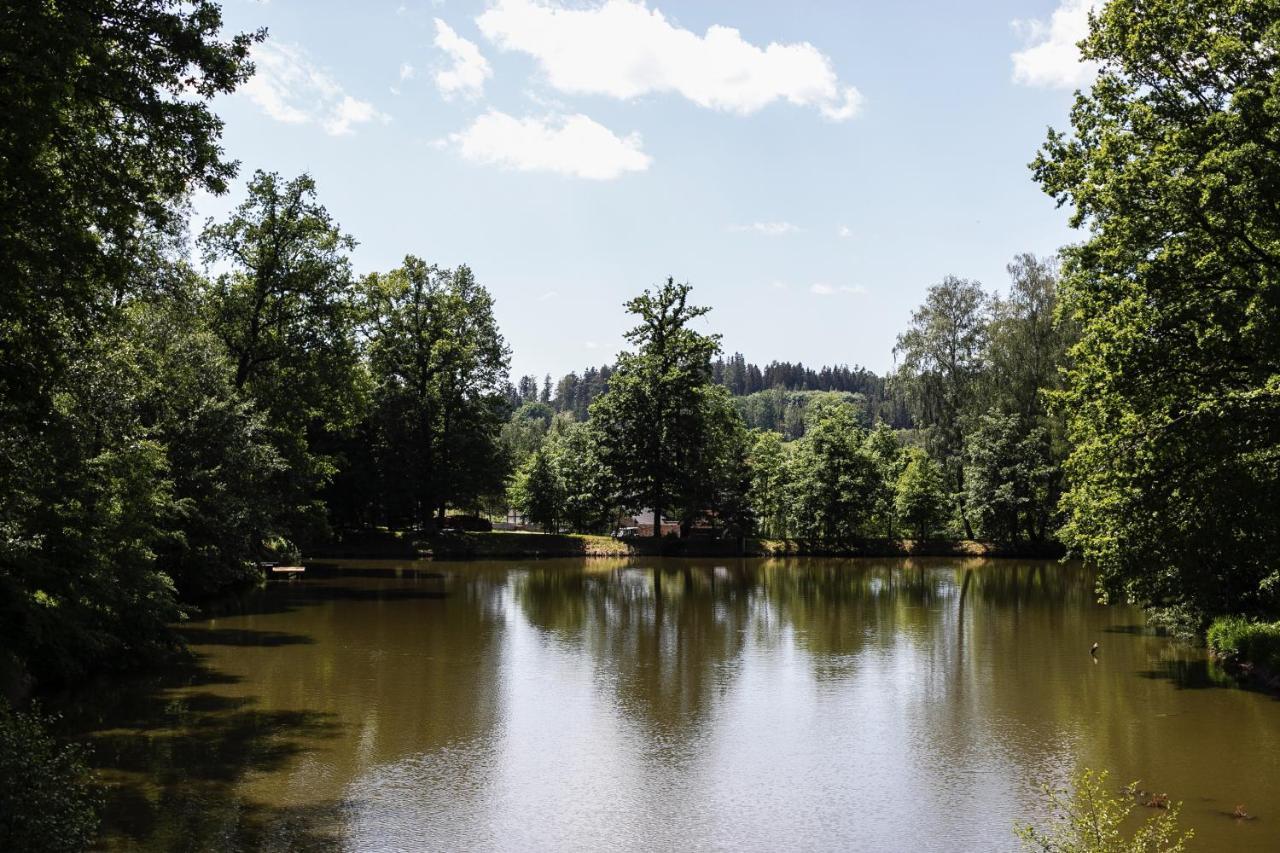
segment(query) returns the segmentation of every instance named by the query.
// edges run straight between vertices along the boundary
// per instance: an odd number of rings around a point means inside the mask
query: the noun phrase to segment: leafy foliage
[[[882,481],[876,461],[864,447],[865,431],[858,425],[858,411],[848,404],[825,402],[813,406],[804,438],[798,441],[790,462],[791,513],[795,532],[802,538],[838,543],[849,542],[863,533],[876,508],[876,492]]]
[[[37,712],[17,712],[0,701],[0,849],[16,851],[40,851],[77,853],[90,847],[98,825],[98,814],[102,806],[100,794],[86,766],[82,747],[58,743],[47,731],[47,721]]]
[[[1108,790],[1108,773],[1085,770],[1074,777],[1070,792],[1044,785],[1042,790],[1048,805],[1056,814],[1048,829],[1040,830],[1028,824],[1017,826],[1015,830],[1024,850],[1046,853],[1182,853],[1193,834],[1192,830],[1180,831],[1178,825],[1179,806],[1175,804],[1144,821],[1131,836],[1125,833],[1124,824],[1136,805],[1135,784],[1118,796]]]
[[[1071,134],[1052,131],[1033,167],[1046,192],[1073,209],[1073,224],[1088,230],[1088,240],[1064,251],[1064,313],[1081,329],[1060,401],[1072,450],[1067,462],[1066,541],[1100,570],[1103,592],[1154,606],[1207,614],[1275,610],[1280,584],[1280,335],[1280,211],[1274,202],[1280,185],[1280,85],[1280,16],[1274,3],[1114,0],[1095,17],[1081,50],[1102,68],[1093,89],[1078,95],[1071,116]]]
[[[1209,649],[1216,658],[1232,663],[1250,664],[1262,667],[1274,674],[1280,674],[1280,622],[1259,622],[1243,617],[1219,617],[1213,620],[1206,633],[1206,642]]]
[[[898,518],[916,539],[929,539],[944,525],[948,515],[948,498],[945,487],[944,475],[940,467],[920,448],[911,448],[907,453],[907,462],[896,482],[895,495],[895,506]]]
[[[372,274],[363,281],[368,308],[369,368],[374,383],[372,417],[375,430],[384,518],[391,521],[413,520],[430,528],[449,503],[465,505],[485,493],[501,491],[506,462],[499,440],[505,405],[501,387],[510,356],[494,319],[492,298],[465,266],[448,271],[408,255],[402,267],[385,274]]]
[[[362,397],[354,332],[357,316],[348,254],[355,242],[340,231],[324,207],[315,200],[315,184],[306,174],[287,182],[274,173],[256,172],[248,185],[248,197],[224,224],[209,224],[199,240],[207,262],[229,264],[232,268],[209,284],[204,298],[212,328],[224,344],[234,366],[233,387],[249,396],[265,417],[274,448],[286,464],[278,468],[275,491],[281,502],[281,524],[300,533],[311,532],[323,523],[323,509],[317,495],[334,471],[333,461],[321,450],[324,436],[351,428]]]
[[[772,431],[756,432],[748,462],[751,474],[749,497],[751,506],[763,534],[775,538],[786,538],[789,530],[789,469],[786,446],[780,433]]]
[[[968,505],[977,523],[977,530],[986,538],[1017,543],[1023,536],[1038,540],[1044,538],[1052,506],[1051,483],[1055,468],[1048,457],[1047,438],[1042,427],[1026,428],[1026,418],[1017,414],[1001,414],[997,409],[981,416],[967,438],[966,451],[966,486],[968,493]]]
[[[691,322],[707,313],[708,309],[687,304],[690,286],[670,279],[664,284],[629,301],[625,308],[641,322],[625,335],[636,351],[621,353],[607,392],[592,404],[591,416],[598,426],[602,462],[621,489],[621,503],[629,509],[651,507],[657,518],[689,503],[691,494],[705,473],[714,417],[709,405],[717,399],[705,393],[710,384],[710,359],[718,349],[718,337],[701,334],[688,327]],[[660,526],[655,523],[655,536],[660,535]]]
[[[0,642],[41,684],[69,680],[97,667],[133,665],[169,647],[166,623],[177,616],[172,583],[154,562],[174,516],[176,483],[144,337],[129,315],[136,298],[161,292],[170,283],[153,261],[175,243],[181,201],[193,187],[220,193],[235,170],[219,148],[221,123],[208,107],[211,97],[233,90],[252,71],[246,56],[258,33],[222,39],[220,9],[210,2],[91,2],[74,4],[20,3],[0,11],[0,105],[14,120],[0,137],[0,353]]]
[[[966,420],[972,413],[983,364],[982,357],[988,334],[986,318],[990,300],[978,283],[949,276],[929,289],[925,303],[914,313],[908,330],[899,336],[895,351],[904,357],[899,372],[914,420],[925,429],[927,447],[947,472],[957,503],[957,509],[969,538],[972,533],[964,505],[965,496],[963,455]]]
[[[556,532],[563,517],[565,505],[565,489],[548,450],[540,449],[532,454],[515,476],[510,492],[510,502],[533,523],[541,525],[546,532]]]
[[[779,387],[768,390],[757,392],[745,397],[735,397],[733,402],[743,420],[749,428],[770,430],[782,433],[786,439],[793,440],[801,437],[805,432],[808,408],[816,402],[834,400],[850,404],[858,410],[860,423],[864,426],[871,425],[866,413],[866,398],[859,394],[846,392],[807,391],[789,391]]]
[[[175,220],[172,204],[196,186],[222,193],[234,169],[218,145],[222,124],[209,108],[210,98],[233,90],[249,75],[248,49],[262,34],[240,34],[222,42],[220,7],[206,0],[178,5],[164,0],[88,0],[70,5],[25,1],[7,4],[0,14],[0,111],[12,119],[0,140],[0,281],[0,429],[8,441],[15,429],[34,428],[46,412],[62,370],[70,364],[73,349],[115,306],[115,298],[126,285],[137,235],[148,227],[169,228]],[[6,491],[5,472],[0,472],[0,488]]]

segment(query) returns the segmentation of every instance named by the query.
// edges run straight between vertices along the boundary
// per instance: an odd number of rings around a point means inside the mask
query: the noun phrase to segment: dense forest
[[[509,352],[493,315],[493,298],[469,267],[443,268],[411,252],[396,269],[356,273],[347,235],[310,177],[253,172],[238,208],[223,220],[188,226],[188,198],[198,190],[224,194],[238,167],[220,148],[221,121],[209,104],[251,77],[250,48],[264,32],[224,36],[217,4],[97,0],[78,5],[19,3],[0,16],[0,98],[10,122],[0,147],[0,674],[14,696],[156,661],[178,647],[169,627],[189,604],[256,578],[255,561],[290,558],[348,531],[388,527],[431,538],[450,512],[503,512],[510,503],[548,531],[609,531],[622,514],[646,509],[719,537],[787,537],[831,547],[870,537],[946,537],[1061,543],[1099,568],[1101,596],[1128,599],[1200,629],[1216,614],[1273,615],[1280,609],[1280,131],[1280,17],[1269,3],[1109,3],[1083,46],[1101,69],[1097,84],[1078,95],[1067,132],[1051,131],[1033,166],[1035,181],[1070,211],[1082,237],[1056,259],[1018,254],[1003,295],[954,275],[935,282],[899,334],[892,376],[844,366],[754,365],[689,326],[706,313],[688,284],[637,282],[627,349],[612,363],[560,378],[508,380]],[[6,710],[4,743],[39,742],[53,768],[75,764]],[[56,829],[81,842],[85,825],[68,817]]]

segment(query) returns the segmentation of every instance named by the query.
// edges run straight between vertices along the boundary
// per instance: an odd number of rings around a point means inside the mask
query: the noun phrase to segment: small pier
[[[260,562],[258,565],[261,571],[268,577],[287,578],[291,578],[302,575],[305,571],[305,567],[301,565],[295,565],[289,566],[268,562]]]

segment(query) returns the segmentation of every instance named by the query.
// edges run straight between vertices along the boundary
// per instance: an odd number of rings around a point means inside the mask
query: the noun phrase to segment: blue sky
[[[495,296],[498,319],[513,353],[513,373],[554,374],[612,361],[630,324],[620,305],[628,298],[669,275],[693,283],[696,301],[714,307],[704,326],[723,335],[725,349],[761,363],[774,359],[891,368],[893,342],[930,284],[951,273],[1005,289],[1005,265],[1016,252],[1050,253],[1076,237],[1026,168],[1049,126],[1065,127],[1073,88],[1088,84],[1090,72],[1075,52],[1089,0],[984,0],[980,2],[752,2],[649,0],[396,0],[362,3],[225,0],[227,29],[269,28],[270,40],[255,53],[260,74],[245,89],[215,103],[226,122],[224,145],[246,176],[256,168],[316,177],[321,201],[360,244],[353,258],[358,272],[390,269],[408,252],[447,266],[467,263]],[[228,196],[196,198],[196,219],[222,216],[240,200],[239,183]]]

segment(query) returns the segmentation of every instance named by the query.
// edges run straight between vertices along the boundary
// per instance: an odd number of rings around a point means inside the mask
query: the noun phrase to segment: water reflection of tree
[[[699,725],[707,718],[715,696],[729,684],[751,620],[752,575],[737,564],[669,560],[621,562],[584,572],[557,568],[535,569],[521,575],[515,594],[528,622],[571,648],[584,650],[594,662],[598,676],[628,715],[645,723],[651,736],[682,740],[694,736]]]
[[[903,641],[952,666],[959,660],[964,646],[964,617],[976,607],[1016,614],[1030,606],[1051,614],[1087,601],[1092,589],[1086,575],[1043,562],[1023,563],[982,560],[848,560],[790,559],[718,561],[617,561],[582,571],[575,566],[536,568],[520,576],[515,596],[529,622],[564,643],[589,651],[603,674],[615,681],[623,703],[666,725],[681,719],[700,719],[714,690],[726,689],[747,639],[765,651],[792,642],[807,653],[820,678],[836,674],[867,647],[885,648]]]

